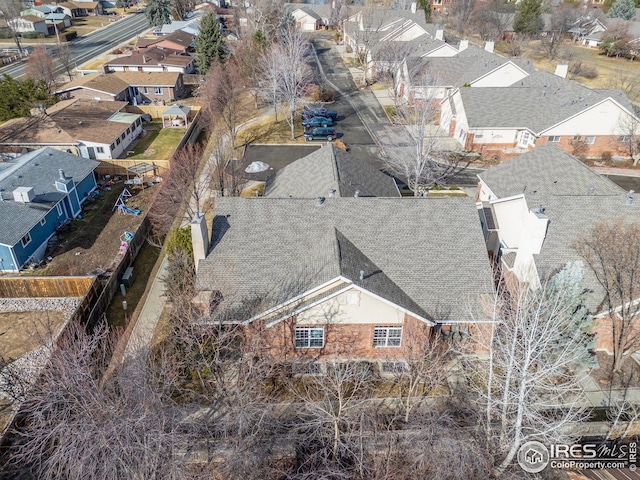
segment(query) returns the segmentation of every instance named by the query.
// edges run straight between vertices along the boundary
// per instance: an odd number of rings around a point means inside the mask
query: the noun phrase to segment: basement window
[[[293,373],[296,375],[309,375],[316,376],[323,375],[324,371],[323,366],[321,362],[297,362],[293,364]]]
[[[383,375],[397,375],[407,373],[408,369],[406,363],[402,361],[382,361],[380,364],[380,373]]]

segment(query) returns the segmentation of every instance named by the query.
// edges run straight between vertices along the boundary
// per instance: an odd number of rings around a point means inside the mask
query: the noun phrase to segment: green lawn
[[[185,128],[162,128],[162,123],[159,121],[154,121],[144,127],[147,132],[145,136],[140,139],[133,149],[133,154],[128,156],[127,159],[142,160],[169,160],[183,136],[185,132]]]

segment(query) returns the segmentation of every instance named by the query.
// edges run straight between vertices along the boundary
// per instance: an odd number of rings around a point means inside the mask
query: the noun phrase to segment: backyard
[[[140,215],[121,214],[118,210],[112,211],[114,205],[124,187],[123,182],[113,184],[110,190],[101,190],[94,203],[90,204],[86,203],[83,210],[82,218],[74,219],[66,229],[58,234],[58,244],[46,254],[53,258],[45,267],[24,273],[35,275],[85,275],[98,268],[106,271],[114,268],[119,260],[120,237],[126,231],[134,232],[141,223],[155,195],[157,188],[148,187],[143,190],[138,187],[126,186],[133,196],[127,203],[128,208],[142,210]]]
[[[281,113],[277,116],[279,120],[276,124],[274,115],[269,115],[249,124],[238,133],[236,145],[244,145],[254,143],[305,143],[303,135],[304,130],[300,122],[299,116],[296,116],[295,126],[294,131],[296,139],[291,141],[291,127],[285,120]]]
[[[162,121],[155,119],[150,123],[144,125],[146,133],[137,143],[132,149],[133,153],[125,158],[133,160],[169,160],[183,136],[185,132],[185,128],[162,128]]]

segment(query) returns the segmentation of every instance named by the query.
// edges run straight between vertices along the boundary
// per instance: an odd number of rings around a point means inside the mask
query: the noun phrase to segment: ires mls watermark
[[[517,456],[518,462],[522,469],[530,473],[539,473],[548,466],[555,469],[620,469],[627,468],[635,472],[637,464],[637,442],[633,441],[626,444],[605,443],[601,444],[590,443],[567,445],[569,444],[552,444],[547,446],[537,441],[530,441],[523,444],[520,448]]]

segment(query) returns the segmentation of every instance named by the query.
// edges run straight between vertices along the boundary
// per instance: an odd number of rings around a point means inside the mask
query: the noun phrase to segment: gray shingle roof
[[[470,128],[526,128],[538,133],[574,115],[584,111],[608,97],[610,97],[632,112],[632,107],[627,97],[620,91],[591,89],[574,82],[544,71],[537,71],[511,87],[461,88],[460,92],[467,120]]]
[[[65,176],[73,178],[75,182],[81,181],[98,166],[99,162],[80,157],[52,148],[44,148],[23,155],[9,162],[2,162],[0,172],[0,194],[3,200],[0,204],[0,243],[13,246],[38,222],[45,216],[48,211],[65,195],[55,189],[54,182],[59,176],[58,169],[64,170]],[[15,203],[12,191],[21,186],[34,188],[35,198],[33,202],[25,204]]]
[[[358,189],[360,196],[393,197],[399,197],[400,195],[394,179],[377,170],[365,162],[360,160],[332,144],[323,147],[285,167],[267,180],[265,190],[265,197],[294,198],[305,198],[328,197],[330,190],[335,190],[335,196],[353,196]]]
[[[321,206],[313,199],[239,198],[220,198],[216,200],[211,253],[199,264],[197,288],[207,290],[218,290],[232,303],[257,297],[264,301],[265,309],[342,275],[359,283],[359,270],[366,270],[363,286],[409,310],[442,320],[468,319],[470,306],[479,300],[478,296],[492,292],[492,277],[475,206],[469,198],[378,198],[327,198]]]
[[[498,198],[503,198],[519,194],[536,192],[542,196],[582,196],[587,195],[593,186],[593,195],[602,196],[619,195],[625,193],[622,189],[608,179],[594,172],[580,161],[552,143],[547,143],[520,156],[488,169],[477,176],[484,181]]]

